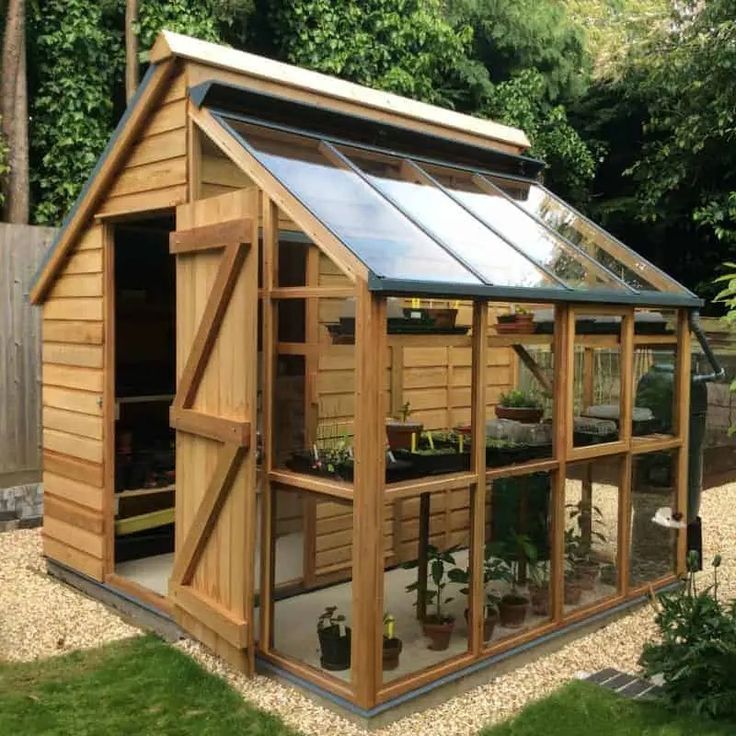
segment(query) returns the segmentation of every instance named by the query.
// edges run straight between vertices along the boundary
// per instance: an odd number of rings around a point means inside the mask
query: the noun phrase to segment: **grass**
[[[0,665],[0,734],[33,734],[37,736],[129,736],[133,734],[156,734],[162,736],[221,736],[236,734],[252,736],[296,736],[281,721],[250,706],[222,680],[209,674],[187,656],[154,637],[145,635],[96,649],[30,663]]]
[[[702,718],[674,713],[654,701],[634,701],[625,699],[590,683],[574,682],[565,686],[550,696],[528,706],[518,715],[509,721],[482,731],[480,736],[732,736],[736,731],[736,724],[715,723]]]

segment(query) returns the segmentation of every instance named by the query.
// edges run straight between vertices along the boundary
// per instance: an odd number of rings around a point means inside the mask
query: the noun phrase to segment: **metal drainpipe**
[[[707,339],[700,322],[700,314],[698,310],[692,310],[689,314],[689,325],[691,330],[696,337],[708,361],[713,369],[713,372],[704,374],[698,374],[692,377],[693,381],[698,383],[715,381],[720,380],[725,377],[725,370],[721,365],[714,353]]]

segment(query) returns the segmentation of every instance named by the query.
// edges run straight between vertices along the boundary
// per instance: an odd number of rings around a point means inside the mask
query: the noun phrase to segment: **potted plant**
[[[501,598],[491,589],[490,584],[494,581],[508,581],[508,569],[503,561],[494,555],[494,545],[490,543],[485,546],[484,552],[483,575],[484,601],[483,613],[484,617],[483,628],[483,639],[485,643],[491,639],[499,618],[498,608]],[[459,592],[464,595],[469,595],[470,572],[469,568],[460,568],[456,567],[449,571],[448,576],[452,582],[463,585]],[[465,608],[465,619],[468,620],[468,608]]]
[[[550,610],[549,583],[549,567],[542,561],[537,560],[536,556],[528,561],[528,572],[529,580],[528,589],[531,607],[531,610],[534,615],[548,617]]]
[[[403,647],[401,639],[395,637],[395,618],[389,613],[385,613],[383,620],[384,627],[383,638],[383,671],[395,670],[399,665],[399,658]]]
[[[412,422],[408,420],[411,413],[410,404],[407,402],[401,406],[399,417],[387,418],[386,423],[386,431],[389,447],[393,450],[412,450],[412,435],[416,436],[415,443],[420,436],[423,429],[423,424],[419,422]]]
[[[536,329],[533,313],[521,307],[517,307],[515,311],[507,314],[498,315],[497,319],[496,330],[499,334],[533,334]]]
[[[345,616],[337,613],[337,606],[328,606],[318,619],[317,628],[321,652],[320,663],[325,670],[338,671],[349,669],[351,662],[351,628],[345,625]]]
[[[436,651],[442,651],[448,648],[455,622],[454,616],[444,612],[443,607],[454,599],[444,596],[444,591],[449,581],[447,574],[447,566],[456,564],[451,550],[443,551],[429,544],[427,548],[428,568],[427,588],[423,591],[427,608],[433,607],[432,613],[426,613],[423,622],[423,634],[430,639],[429,649]],[[418,591],[420,582],[416,581],[406,586],[406,592]],[[417,566],[416,561],[406,564],[405,568],[412,568]]]
[[[417,319],[431,322],[436,329],[442,329],[451,330],[455,327],[458,309],[446,307],[434,307],[430,305],[430,307],[408,307],[403,310],[404,316],[408,319]]]
[[[568,560],[583,590],[593,590],[600,573],[600,563],[594,556],[592,543],[596,540],[605,544],[607,539],[600,529],[605,527],[602,513],[599,507],[593,506],[591,501],[581,501],[574,504],[566,504],[569,520],[575,522],[573,526],[565,531],[565,549]],[[584,533],[583,529],[588,529],[588,533]]]
[[[522,563],[526,564],[528,560],[536,558],[536,549],[527,535],[519,534],[513,536],[512,541],[504,545],[504,561],[508,570],[508,580],[512,589],[500,599],[499,609],[501,625],[508,628],[517,628],[523,625],[530,603],[528,598],[520,594],[518,588]]]
[[[541,402],[537,398],[522,390],[518,389],[513,389],[501,395],[499,402],[495,409],[496,416],[502,419],[508,419],[518,421],[524,423],[538,423],[542,418],[544,411]]]
[[[577,605],[580,601],[583,590],[579,579],[576,575],[573,569],[569,568],[565,570],[564,591],[564,603],[567,605]]]
[[[408,459],[412,464],[417,476],[454,472],[458,472],[469,469],[470,456],[468,444],[452,437],[450,433],[437,433],[427,432],[422,434],[413,451],[407,455],[397,454],[402,459]]]

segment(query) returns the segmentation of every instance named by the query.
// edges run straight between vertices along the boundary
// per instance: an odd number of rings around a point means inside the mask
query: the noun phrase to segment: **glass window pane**
[[[503,237],[517,245],[523,252],[552,272],[570,287],[584,289],[624,290],[623,286],[595,268],[553,233],[549,231],[504,196],[500,190],[486,191],[473,179],[471,174],[434,167],[424,167],[460,201]]]
[[[615,595],[618,589],[617,551],[618,547],[619,493],[621,462],[620,457],[604,458],[591,462],[574,464],[568,467],[565,488],[565,573],[564,602],[565,611],[569,612]]]
[[[551,473],[535,473],[527,475],[494,480],[487,486],[484,561],[484,586],[487,621],[485,628],[485,644],[489,645],[547,623],[551,616],[550,598],[551,562]]]
[[[635,315],[634,377],[633,437],[660,434],[671,435],[675,433],[674,420],[674,412],[676,396],[674,390],[678,348],[676,340],[676,327],[677,313],[673,310],[652,310],[636,309]]]
[[[354,172],[333,163],[321,152],[317,140],[267,130],[227,118],[228,123],[243,137],[260,163],[266,168],[378,276],[389,278],[479,284],[479,280],[438,244],[408,220]]]
[[[291,659],[325,671],[342,680],[350,682],[351,654],[353,509],[350,503],[322,497],[301,491],[280,489],[272,487],[274,522],[273,558],[273,647],[275,651]],[[327,608],[336,607],[331,615],[325,615]]]
[[[465,210],[437,187],[423,179],[399,159],[385,156],[378,157],[368,157],[352,150],[343,151],[365,174],[370,181],[394,201],[416,222],[425,227],[482,275],[486,282],[496,285],[530,287],[562,288],[559,284]]]
[[[620,343],[621,317],[616,315],[577,314],[575,325],[573,403],[573,443],[575,447],[617,441],[620,435],[619,421],[620,417],[621,387]]]
[[[669,574],[674,574],[676,567],[676,553],[677,529],[666,525],[666,520],[672,510],[676,510],[677,451],[664,451],[633,456],[631,497],[632,514],[630,565],[630,586],[635,587],[654,582]],[[665,520],[664,526],[654,520]]]
[[[491,303],[489,307],[490,338],[486,371],[487,398],[486,421],[486,464],[489,469],[538,460],[552,458],[552,419],[555,396],[554,385],[554,356],[552,350],[555,322],[553,305],[542,305]]]
[[[383,681],[388,682],[463,654],[468,650],[467,591],[469,575],[471,515],[470,491],[466,488],[402,499],[385,506],[384,552],[385,566],[383,583],[384,591]]]
[[[635,253],[617,243],[604,232],[576,213],[563,202],[538,185],[495,177],[489,177],[493,183],[497,185],[523,207],[523,209],[539,218],[546,224],[610,270],[632,287],[644,290],[657,290],[650,280],[653,270],[647,262]],[[682,291],[677,285],[665,276],[659,275],[657,282],[663,291]]]

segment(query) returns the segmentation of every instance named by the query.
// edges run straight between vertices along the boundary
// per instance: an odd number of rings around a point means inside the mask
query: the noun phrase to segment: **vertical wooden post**
[[[368,709],[375,704],[382,668],[383,567],[383,500],[385,484],[385,420],[382,389],[386,368],[387,345],[386,330],[386,299],[373,296],[364,283],[357,287],[356,324],[355,469],[354,473],[352,618],[353,622],[351,677],[358,705]]]
[[[471,383],[471,420],[472,446],[471,468],[477,477],[475,485],[471,490],[471,538],[470,559],[471,581],[470,615],[469,619],[470,631],[469,647],[472,652],[479,655],[483,647],[484,597],[483,571],[486,522],[486,497],[487,493],[486,478],[486,376],[488,360],[488,306],[486,302],[477,301],[473,303]]]
[[[578,518],[580,522],[582,539],[589,547],[592,543],[592,508],[593,504],[592,491],[592,463],[588,462],[583,473],[581,494],[582,510],[586,513],[581,513]],[[585,347],[583,355],[583,374],[582,378],[583,396],[583,407],[588,407],[594,404],[595,367],[594,362],[594,349],[590,347]]]
[[[428,549],[430,529],[430,509],[431,497],[429,493],[420,494],[418,543],[417,572],[417,587],[416,616],[419,621],[423,621],[426,616],[426,600],[428,565]]]
[[[634,365],[634,311],[632,307],[622,316],[620,340],[621,391],[620,402],[619,438],[628,444],[631,440],[632,432]]]
[[[552,485],[551,591],[550,607],[556,622],[562,621],[564,613],[564,582],[565,568],[564,545],[565,517],[565,488],[567,472],[567,457],[572,444],[573,404],[573,374],[575,319],[575,309],[565,305],[558,305],[555,310],[554,359],[556,400],[553,407],[553,443],[555,456],[558,461],[558,469]]]
[[[677,509],[686,521],[688,502],[689,432],[691,377],[691,337],[687,309],[678,311],[677,322],[677,359],[675,379],[675,389],[676,403],[674,409],[675,431],[682,441],[681,446],[678,451],[677,474]],[[678,534],[676,571],[680,575],[686,573],[687,543],[686,529],[681,529]]]
[[[138,0],[126,0],[125,27],[126,69],[125,74],[126,96],[126,103],[129,103],[134,95],[138,85],[139,70],[138,53],[138,40],[137,35],[133,27],[138,21]]]
[[[261,397],[262,414],[261,419],[262,455],[261,468],[261,493],[260,588],[259,594],[260,610],[260,647],[267,652],[273,644],[272,624],[273,620],[272,603],[272,594],[274,583],[274,553],[275,543],[274,506],[269,475],[273,465],[273,388],[275,377],[275,365],[276,321],[271,292],[274,286],[275,268],[278,261],[278,207],[263,193],[262,198],[262,285],[263,289],[262,308],[262,364]]]
[[[619,593],[624,596],[628,594],[630,586],[630,558],[632,511],[632,481],[633,459],[631,452],[627,452],[620,463],[619,490],[619,506],[618,521],[619,527],[617,536],[618,544],[617,557]]]

